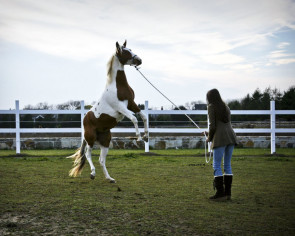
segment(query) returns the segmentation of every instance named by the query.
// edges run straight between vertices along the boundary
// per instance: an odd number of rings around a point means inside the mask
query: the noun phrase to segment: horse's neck
[[[107,70],[110,70],[110,73],[108,73],[107,86],[107,87],[110,86],[115,85],[116,83],[117,72],[122,70],[125,75],[124,69],[124,65],[121,64],[116,56],[114,55],[111,62],[109,66],[112,67]]]

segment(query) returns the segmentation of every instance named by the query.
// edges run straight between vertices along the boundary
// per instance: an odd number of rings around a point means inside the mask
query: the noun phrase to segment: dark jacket
[[[215,107],[212,103],[208,105],[209,126],[209,133],[208,137],[210,142],[212,142],[212,148],[223,146],[226,146],[230,144],[237,144],[237,140],[236,135],[231,125],[230,110],[227,105],[226,107],[226,111],[228,118],[229,122],[225,123],[222,120],[221,114],[218,114],[218,111],[217,113]]]

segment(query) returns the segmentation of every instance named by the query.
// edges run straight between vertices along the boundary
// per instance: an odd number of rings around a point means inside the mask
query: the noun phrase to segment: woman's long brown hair
[[[206,99],[207,97],[207,105],[212,104],[214,105],[216,114],[218,113],[219,114],[218,117],[220,117],[223,122],[225,123],[229,122],[228,116],[226,110],[226,105],[224,101],[222,99],[218,90],[216,89],[212,89],[208,91],[207,94]]]

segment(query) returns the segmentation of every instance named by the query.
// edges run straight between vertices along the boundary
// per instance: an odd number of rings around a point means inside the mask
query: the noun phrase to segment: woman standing
[[[207,92],[207,99],[209,122],[209,132],[205,132],[207,136],[207,142],[212,142],[213,154],[214,183],[214,187],[217,190],[214,196],[210,197],[211,200],[218,200],[231,199],[231,187],[233,176],[231,166],[231,160],[234,147],[237,143],[237,139],[235,134],[231,125],[230,109],[224,102],[221,98],[219,91],[217,89],[213,89]],[[222,159],[223,157],[224,169],[224,176],[223,174],[221,166]]]

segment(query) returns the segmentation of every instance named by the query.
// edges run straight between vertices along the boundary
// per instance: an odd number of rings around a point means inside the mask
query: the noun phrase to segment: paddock
[[[72,178],[68,176],[68,170],[72,164],[66,157],[74,150],[23,150],[21,155],[16,156],[14,150],[0,150],[0,190],[0,235],[148,235],[295,235],[294,219],[295,207],[293,174],[295,173],[295,149],[286,149],[276,148],[277,155],[270,155],[270,149],[236,149],[234,153],[232,163],[234,174],[234,180],[232,200],[218,203],[209,201],[208,196],[213,193],[212,182],[212,166],[204,162],[204,149],[162,150],[153,150],[149,154],[142,150],[110,150],[108,158],[108,170],[119,180],[113,185],[104,180],[103,174],[99,171],[95,180],[89,178],[89,166],[85,166],[86,170],[79,178]],[[93,150],[93,163],[98,167],[98,160],[99,150]]]

